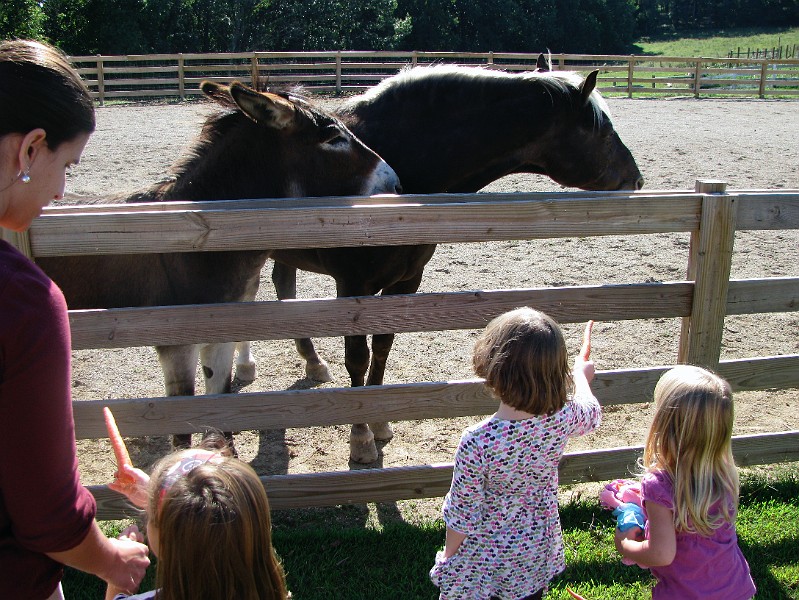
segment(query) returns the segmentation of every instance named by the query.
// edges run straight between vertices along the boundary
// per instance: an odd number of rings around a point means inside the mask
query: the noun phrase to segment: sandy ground
[[[727,180],[729,188],[799,189],[799,101],[718,100],[677,98],[650,100],[609,99],[614,124],[636,159],[650,189],[692,190],[697,177]],[[684,278],[688,247],[687,234],[659,235],[451,245],[440,246],[425,271],[421,292],[677,280]],[[135,190],[162,177],[195,136],[212,106],[201,101],[181,104],[132,104],[98,108],[98,127],[79,165],[70,174],[69,190],[83,195]],[[262,474],[348,470],[348,426],[267,432],[245,431],[235,437],[240,456]],[[133,348],[119,351],[75,351],[73,392],[76,399],[158,396],[164,394],[161,372],[152,348]],[[398,334],[386,374],[386,383],[452,380],[472,377],[468,358],[476,331]],[[598,369],[634,368],[675,363],[680,324],[676,318],[600,323],[594,328],[594,358]],[[378,466],[412,465],[451,461],[462,428],[477,418],[463,418],[395,423],[396,438],[382,448]],[[727,318],[724,330],[722,360],[799,352],[799,312]],[[732,278],[798,276],[799,231],[741,232],[736,239]],[[737,394],[736,434],[799,429],[799,391],[781,390]],[[245,391],[311,387],[291,341],[254,343],[259,376]],[[569,451],[642,443],[650,412],[650,405],[608,408],[601,431],[570,443]],[[79,441],[82,476],[85,484],[107,483],[115,467],[106,440]],[[335,380],[325,386],[348,386],[341,338],[318,339],[319,353],[329,361]],[[540,176],[509,176],[489,186],[488,191],[545,191],[563,188]],[[145,468],[170,448],[165,437],[130,440],[135,462]],[[300,297],[335,296],[332,279],[301,273],[298,284]],[[441,500],[411,501],[412,510],[435,515]],[[261,299],[275,299],[269,276],[270,262],[262,274]],[[579,348],[581,325],[565,326],[572,353]],[[358,507],[359,519],[372,519],[374,508]],[[408,503],[398,503],[400,512],[406,512]],[[325,107],[335,106],[336,100],[324,100]]]

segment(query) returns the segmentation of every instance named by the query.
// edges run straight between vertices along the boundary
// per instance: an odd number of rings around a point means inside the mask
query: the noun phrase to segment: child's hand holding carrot
[[[109,484],[109,488],[128,497],[133,504],[141,508],[145,508],[147,501],[147,486],[149,482],[149,476],[141,470],[134,468],[123,439],[116,424],[115,419],[109,407],[104,407],[103,412],[107,430],[117,463],[117,468],[114,481]]]

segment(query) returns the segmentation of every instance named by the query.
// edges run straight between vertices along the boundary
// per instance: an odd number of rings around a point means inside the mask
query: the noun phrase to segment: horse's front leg
[[[322,382],[328,382],[333,380],[327,363],[317,353],[311,338],[300,338],[294,340],[297,351],[305,361],[306,376],[310,379]],[[279,262],[275,261],[272,272],[272,280],[279,300],[296,299],[296,277],[297,269]]]
[[[369,349],[365,336],[346,336],[345,341],[345,365],[351,379],[351,386],[356,387],[363,386],[369,362]],[[378,457],[375,441],[375,437],[367,424],[352,424],[350,438],[350,459],[357,463],[370,463],[376,461]]]
[[[372,352],[367,385],[382,385],[384,381],[384,376],[388,357],[394,342],[394,334],[381,334],[372,336]],[[424,265],[432,254],[432,250],[429,255],[425,254],[424,259],[418,269],[417,273],[411,278],[397,283],[384,289],[381,295],[404,294],[414,293],[418,290],[422,278]],[[389,422],[376,422],[368,424],[376,440],[387,441],[393,439],[394,433]]]
[[[382,385],[388,356],[394,341],[394,334],[381,334],[372,336],[372,354],[367,385]],[[393,430],[389,422],[373,422],[368,425],[375,439],[381,441],[388,441],[392,439],[394,435]]]
[[[195,380],[196,368],[200,349],[199,345],[184,345],[176,346],[158,346],[156,349],[164,376],[165,386],[165,392],[167,396],[190,396],[195,394]],[[187,447],[191,445],[191,434],[174,434],[172,440],[174,448]]]

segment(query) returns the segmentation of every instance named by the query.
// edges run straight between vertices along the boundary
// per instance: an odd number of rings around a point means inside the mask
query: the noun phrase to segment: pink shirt
[[[3,452],[0,456],[0,599],[44,599],[53,592],[61,578],[62,566],[43,553],[69,550],[79,544],[89,532],[96,512],[95,498],[81,485],[78,473],[70,388],[70,334],[64,297],[58,287],[35,265],[6,242],[0,241],[0,417],[2,421]]]
[[[709,537],[695,533],[677,532],[676,554],[672,563],[665,567],[653,567],[649,570],[659,580],[652,593],[653,600],[689,600],[693,599],[712,600],[747,600],[753,597],[756,591],[747,562],[738,545],[734,522],[724,524]],[[673,484],[669,476],[661,471],[646,474],[642,481],[642,499],[646,513],[646,503],[656,503],[673,511]]]

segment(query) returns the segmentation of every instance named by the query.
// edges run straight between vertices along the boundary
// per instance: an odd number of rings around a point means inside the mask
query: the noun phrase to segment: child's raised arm
[[[591,337],[594,320],[589,320],[585,328],[582,346],[580,352],[576,358],[573,371],[576,386],[578,393],[581,389],[584,391],[591,391],[584,388],[593,380],[595,371],[593,362],[590,360],[591,348]]]

